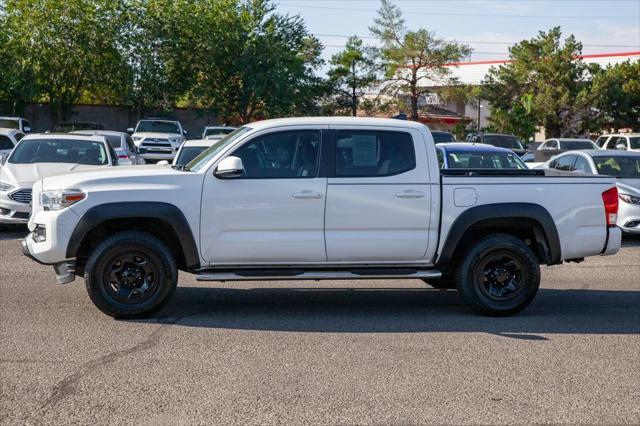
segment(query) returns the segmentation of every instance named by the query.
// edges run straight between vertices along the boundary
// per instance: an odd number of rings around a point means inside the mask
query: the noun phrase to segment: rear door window
[[[13,142],[12,141],[8,136],[4,135],[0,135],[0,150],[12,150],[14,146]]]
[[[574,163],[575,163],[576,157],[575,155],[566,155],[568,156],[564,156],[557,159],[554,166],[555,169],[565,171],[572,171]]]
[[[413,141],[410,135],[404,132],[384,131],[338,130],[336,134],[335,158],[336,172],[336,177],[377,177],[397,175],[411,170],[416,167],[416,161]]]

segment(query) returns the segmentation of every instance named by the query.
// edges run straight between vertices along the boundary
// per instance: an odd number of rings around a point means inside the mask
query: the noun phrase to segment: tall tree
[[[117,44],[117,17],[120,4],[119,0],[7,0],[4,11],[6,20],[7,42],[9,50],[22,53],[29,60],[29,68],[33,74],[33,84],[39,86],[51,103],[54,119],[61,120],[70,112],[71,105],[78,100],[84,91],[94,88],[113,85],[120,80],[120,72],[126,67]]]
[[[590,101],[597,111],[597,115],[600,123],[611,127],[616,131],[621,128],[630,128],[636,130],[640,129],[640,61],[627,61],[606,68],[595,74],[592,83],[590,95]]]
[[[494,123],[513,123],[514,128],[525,129],[530,127],[533,122],[544,127],[547,137],[574,136],[582,133],[589,127],[590,113],[588,105],[582,101],[585,97],[580,94],[589,89],[589,68],[579,57],[583,46],[571,35],[561,42],[562,34],[560,28],[556,27],[547,32],[541,31],[536,38],[520,42],[509,49],[510,61],[504,65],[491,69],[483,82],[483,97],[491,103]],[[521,125],[514,123],[520,121]]]
[[[366,91],[377,79],[375,65],[375,61],[370,51],[365,48],[361,39],[356,36],[353,36],[348,39],[344,50],[339,52],[332,56],[330,63],[332,67],[328,72],[329,80],[333,86],[333,89],[336,96],[336,104],[339,109],[346,108],[350,111],[352,116],[356,116],[358,108],[359,99],[365,95]]]
[[[452,62],[458,62],[469,55],[472,51],[470,47],[463,44],[452,42],[436,37],[435,33],[424,29],[413,31],[407,29],[404,23],[400,9],[389,0],[382,0],[381,6],[370,30],[381,42],[382,46],[379,50],[379,54],[385,74],[385,83],[383,87],[383,92],[396,96],[402,92],[408,93],[411,105],[411,119],[418,120],[418,101],[420,96],[431,91],[433,87],[450,83],[451,77],[450,71],[445,65]]]

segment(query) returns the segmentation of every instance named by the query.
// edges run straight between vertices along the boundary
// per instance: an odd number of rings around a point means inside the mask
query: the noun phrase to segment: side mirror
[[[127,128],[126,131],[129,135],[133,134],[134,132],[134,128]]]
[[[182,129],[184,130],[182,130],[183,135],[187,136],[185,135],[187,135],[187,130]]]
[[[214,173],[215,176],[221,179],[225,179],[236,178],[242,176],[244,170],[241,158],[230,156],[222,160],[218,165]]]
[[[618,143],[615,147],[616,150],[627,150],[627,146],[625,144],[621,143],[619,145]]]
[[[31,127],[24,127],[24,132],[27,133],[31,132],[32,131]]]

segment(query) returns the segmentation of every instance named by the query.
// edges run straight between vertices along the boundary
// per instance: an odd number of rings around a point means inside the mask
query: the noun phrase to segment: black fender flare
[[[549,212],[543,207],[537,204],[529,203],[497,203],[473,207],[465,211],[457,217],[450,229],[440,254],[435,263],[440,265],[450,263],[454,253],[465,232],[474,225],[482,221],[494,219],[530,219],[540,224],[543,235],[535,235],[537,239],[542,238],[545,250],[545,262],[549,265],[561,263],[561,245],[556,225]]]
[[[82,241],[87,233],[104,221],[122,218],[142,218],[159,219],[165,222],[172,228],[180,243],[185,261],[185,266],[189,269],[194,269],[200,266],[199,252],[192,232],[187,220],[181,210],[173,204],[161,202],[115,202],[98,205],[91,208],[83,214],[72,233],[66,252],[66,258],[75,258]]]

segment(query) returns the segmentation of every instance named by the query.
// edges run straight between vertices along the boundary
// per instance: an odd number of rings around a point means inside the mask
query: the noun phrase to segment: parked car
[[[123,132],[100,130],[82,130],[80,131],[73,131],[72,134],[87,135],[95,135],[104,136],[114,150],[117,156],[119,165],[140,165],[145,164],[145,161],[138,152],[138,149],[134,143],[132,138],[128,133]]]
[[[104,126],[102,124],[93,122],[82,122],[69,121],[65,122],[61,122],[56,125],[51,133],[68,133],[73,131],[84,130],[104,130]]]
[[[207,126],[204,130],[202,135],[202,139],[205,139],[211,137],[218,139],[232,132],[238,128],[230,126]]]
[[[616,223],[624,232],[640,234],[640,152],[623,152],[615,150],[569,151],[559,155],[546,164],[547,168],[589,175],[606,175],[615,177],[618,190],[620,204]]]
[[[14,129],[19,131],[24,134],[32,132],[32,127],[28,120],[24,118],[20,117],[0,116],[0,128],[10,129]]]
[[[33,186],[34,211],[29,222],[30,234],[21,241],[24,254],[54,267],[59,283],[66,283],[84,275],[90,298],[101,311],[116,318],[138,316],[154,312],[170,299],[177,285],[178,269],[196,274],[199,281],[402,278],[455,281],[462,298],[479,313],[508,316],[524,309],[534,298],[540,283],[540,264],[557,265],[590,256],[615,254],[620,248],[621,232],[615,225],[618,196],[614,177],[544,176],[548,171],[522,170],[477,170],[471,175],[465,170],[439,169],[435,145],[427,127],[420,123],[390,119],[341,117],[308,117],[260,121],[244,126],[206,150],[183,169],[164,167],[122,168],[108,172],[81,172],[42,179]]]
[[[160,118],[149,118],[140,120],[135,128],[128,129],[127,132],[132,134],[132,138],[138,149],[139,154],[146,160],[153,161],[165,160],[172,161],[183,142],[184,142],[186,133],[179,121]]]
[[[116,165],[117,161],[113,150],[102,136],[93,136],[41,134],[32,134],[24,137],[13,150],[0,170],[0,223],[9,224],[23,224],[27,223],[31,209],[32,197],[32,187],[35,182],[47,177],[90,168],[105,167]],[[51,195],[50,201],[57,200],[62,206],[66,201],[62,200],[67,188],[63,190]]]
[[[527,151],[524,147],[522,142],[516,136],[503,134],[489,133],[478,133],[468,138],[467,142],[487,144],[502,148],[506,148],[511,150],[520,156],[524,155]]]
[[[614,134],[609,136],[609,137],[603,146],[603,149],[630,151],[640,152],[640,134]]]
[[[8,156],[15,146],[25,135],[20,130],[12,129],[0,128],[0,158],[4,156]]]
[[[584,150],[591,150],[598,149],[598,146],[592,141],[588,139],[564,138],[552,138],[547,140],[536,149],[541,150],[559,150],[563,151]]]
[[[188,140],[181,146],[172,164],[175,166],[184,166],[190,162],[205,150],[221,140],[223,138],[207,138],[209,139]]]
[[[440,131],[432,130],[431,133],[435,143],[447,143],[454,142],[456,141],[455,137],[452,133],[444,131]]]
[[[485,144],[455,143],[438,143],[436,147],[441,168],[450,169],[494,169],[527,170],[527,167],[517,154],[508,149]]]

